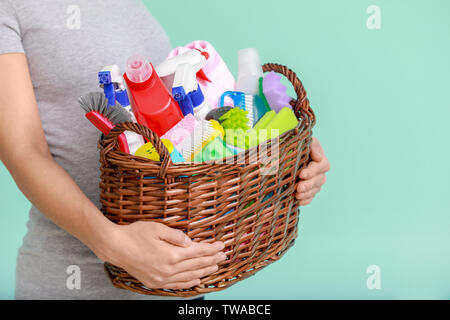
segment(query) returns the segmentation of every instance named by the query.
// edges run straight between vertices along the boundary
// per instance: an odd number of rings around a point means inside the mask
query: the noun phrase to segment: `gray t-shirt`
[[[139,54],[147,58],[155,64],[161,62],[169,53],[170,45],[166,35],[161,27],[140,0],[42,0],[38,1],[16,0],[0,0],[0,53],[24,52],[27,57],[42,123],[52,156],[73,178],[83,191],[99,208],[99,153],[96,146],[100,134],[85,117],[77,102],[79,96],[91,91],[98,91],[97,74],[105,65],[118,64],[123,72],[127,58],[134,54]],[[16,298],[21,299],[154,299],[157,297],[141,295],[113,287],[103,269],[103,263],[82,243],[57,226],[32,206],[27,224],[28,230],[18,254],[16,278]],[[68,268],[74,265],[80,268],[81,281],[79,290],[71,277],[75,269]]]

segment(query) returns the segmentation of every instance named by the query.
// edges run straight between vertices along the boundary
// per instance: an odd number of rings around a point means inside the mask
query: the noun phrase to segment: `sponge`
[[[277,114],[273,109],[265,114],[252,129],[247,132],[244,137],[239,137],[239,139],[233,138],[240,146],[245,145],[247,149],[253,147],[262,142],[266,140],[272,139],[276,137],[276,132],[272,133],[272,130],[278,130],[278,135],[281,135],[289,130],[293,129],[297,126],[299,122],[292,109],[287,107],[283,108]],[[262,130],[266,130],[267,135],[262,141],[261,132]],[[229,143],[228,138],[227,141]]]
[[[196,154],[193,159],[193,162],[202,162],[214,160],[223,159],[235,155],[226,145],[219,135],[214,140],[210,141],[207,145],[203,147],[201,151]]]
[[[138,156],[142,157],[158,162],[160,161],[160,156],[156,149],[151,142],[148,142],[137,150],[134,156]],[[167,148],[170,155],[173,163],[177,163],[184,162],[183,158],[177,149],[173,146],[172,142],[166,139],[161,139],[161,140],[165,146]]]
[[[233,109],[233,107],[225,106],[224,107],[220,107],[212,110],[206,115],[205,120],[214,120],[219,121],[220,117],[221,117],[226,113],[232,109]]]
[[[287,88],[281,82],[281,76],[276,73],[272,71],[267,74],[262,81],[263,93],[267,101],[270,106],[270,108],[278,112],[285,107],[292,108],[290,105],[291,98],[287,94]]]
[[[272,139],[279,135],[281,135],[288,131],[293,129],[297,126],[299,122],[293,111],[289,107],[284,107],[273,117],[271,117],[270,121],[266,124],[267,123],[260,124],[265,126],[261,127],[263,128],[258,127],[258,134],[262,130],[267,130],[267,139]],[[275,135],[275,133],[272,133],[272,130],[278,130],[278,135]],[[265,118],[265,123],[267,120]]]
[[[281,135],[286,132],[293,129],[297,126],[299,122],[293,111],[293,110],[288,107],[283,107],[278,113],[270,122],[264,129],[266,129],[269,131],[273,129],[277,129],[280,130],[279,135]]]
[[[247,131],[245,131],[241,129],[236,129],[232,130],[227,130],[227,133],[225,137],[225,142],[226,140],[227,144],[231,145],[240,149],[248,149],[258,144],[258,139],[257,132],[255,129],[251,129]]]
[[[276,114],[277,113],[273,110],[272,110],[268,112],[256,123],[256,124],[254,127],[255,130],[263,129],[264,128],[275,118]]]
[[[195,129],[201,125],[200,121],[195,118],[193,114],[187,114],[186,116],[167,132],[160,138],[166,139],[171,141],[175,147],[183,154],[183,145],[185,141],[192,135]]]

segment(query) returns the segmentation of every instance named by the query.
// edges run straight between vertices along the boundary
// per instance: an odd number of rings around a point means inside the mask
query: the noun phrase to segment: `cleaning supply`
[[[260,94],[261,95],[257,95],[253,96],[253,127],[267,112],[271,111],[271,110],[268,104],[264,102],[264,97]]]
[[[244,92],[228,91],[221,96],[219,103],[219,107],[225,106],[225,98],[229,98],[233,101],[234,107],[238,107],[243,110],[247,111],[248,126],[251,127],[254,125],[254,97],[251,95],[246,95]]]
[[[196,75],[199,79],[211,82],[202,69],[205,66],[206,62],[209,58],[208,52],[199,50],[194,48],[186,51],[181,54],[171,57],[167,59],[160,64],[155,67],[156,72],[163,81],[167,88],[172,88],[173,84],[174,76],[177,69],[181,64],[188,64],[192,66]]]
[[[184,116],[188,114],[194,114],[193,100],[196,95],[199,86],[195,79],[196,79],[195,69],[189,64],[185,63],[178,66],[175,73],[175,77],[173,83],[172,91],[172,95],[175,100],[178,104]]]
[[[218,136],[223,138],[224,134],[223,128],[217,121],[211,120],[212,121],[201,120],[189,113],[185,118],[177,124],[162,137],[162,139],[166,139],[171,141],[176,149],[181,153],[185,161],[192,161],[193,155],[198,153],[206,144]]]
[[[266,113],[258,122],[254,127],[255,130],[263,129],[264,128],[275,118],[276,114],[277,113],[273,110],[270,110],[272,111]]]
[[[161,161],[159,153],[156,150],[156,149],[151,142],[148,142],[136,151],[135,156],[138,156],[143,157],[157,162]],[[168,150],[171,157],[172,162],[175,163],[179,163],[184,162],[184,160],[182,156],[172,143],[172,142],[166,139],[160,139]]]
[[[183,114],[186,115],[189,113],[193,114],[200,119],[204,119],[211,108],[207,102],[198,83],[196,78],[195,69],[189,64],[181,64],[177,67],[173,84],[172,93],[173,97],[178,103]]]
[[[225,99],[229,98],[231,99],[233,103],[232,102],[233,107],[238,107],[244,110],[246,110],[246,100],[249,99],[248,103],[249,102],[251,102],[249,97],[252,97],[250,96],[246,96],[245,93],[241,92],[231,91],[227,91],[222,94],[222,95],[219,100],[219,107],[221,107],[231,105],[231,103],[225,103]]]
[[[235,90],[235,80],[227,66],[221,57],[211,44],[207,41],[197,40],[183,47],[178,47],[172,50],[169,54],[168,59],[171,59],[180,55],[182,55],[191,50],[196,49],[208,54],[208,58],[201,70],[203,71],[205,75],[211,82],[204,80],[206,79],[197,78],[199,84],[205,98],[209,106],[213,109],[218,107],[219,99],[223,92]]]
[[[276,73],[272,71],[267,74],[262,80],[263,93],[271,109],[279,112],[282,108],[287,107],[292,109],[290,103],[292,99],[287,94],[287,88],[281,82],[281,76]]]
[[[248,111],[244,111],[244,110],[238,107],[235,107],[228,112],[221,116],[219,120],[221,125],[225,130],[234,129],[241,129],[245,131],[249,130],[250,128],[248,125],[248,119],[247,117]]]
[[[226,130],[225,141],[228,145],[232,145],[241,149],[248,149],[254,147],[263,142],[274,138],[298,126],[298,120],[293,111],[289,108],[286,107],[281,109],[278,114],[273,110],[266,113],[254,127],[248,130],[244,130],[240,128],[230,130]]]
[[[146,62],[145,59],[139,56],[132,56],[127,63],[127,72],[123,75],[127,85],[131,96],[131,104],[134,112],[139,123],[146,126],[160,136],[164,134],[180,121],[183,117],[181,110],[162,82],[151,63]]]
[[[79,98],[79,104],[86,113],[86,118],[98,129],[107,136],[111,130],[119,123],[131,121],[131,116],[121,105],[117,104],[113,106],[108,106],[108,100],[102,92],[93,92]],[[142,146],[143,141],[142,137],[136,133],[127,131],[118,136],[118,141],[120,150],[127,153],[133,154],[135,150]]]
[[[198,152],[193,158],[193,162],[204,162],[214,160],[218,160],[226,158],[234,155],[234,152],[228,148],[228,147],[220,136],[218,136],[213,140],[208,143],[202,148],[201,152]]]
[[[222,126],[225,130],[225,141],[232,151],[237,154],[248,148],[256,142],[257,144],[256,131],[252,129],[248,126],[247,111],[242,110],[238,107],[235,107],[225,114],[221,116],[219,120]]]
[[[196,73],[199,78],[207,81],[211,82],[202,70],[206,63],[209,58],[208,52],[198,49],[194,48],[183,53],[172,57],[167,59],[157,66],[155,67],[156,71],[161,78],[166,77],[174,73],[177,67],[181,64],[190,64],[194,68]]]
[[[199,84],[197,91],[193,96],[195,97],[192,99],[194,108],[194,115],[198,118],[202,120],[203,120],[207,117],[206,116],[212,109],[208,102],[205,98],[202,92],[200,85]]]
[[[252,129],[248,126],[247,112],[238,107],[235,107],[228,112],[221,116],[219,120],[222,126],[225,130],[225,142],[229,145],[231,150],[236,154],[237,154],[250,147],[254,145],[258,140],[256,137],[256,131]]]
[[[286,107],[282,108],[278,114],[273,110],[265,114],[265,116],[257,123],[253,129],[256,131],[257,137],[257,141],[252,141],[253,144],[249,146],[254,146],[264,141],[272,139],[278,136],[283,134],[288,131],[293,129],[297,126],[299,122],[292,109]],[[263,129],[265,131],[262,133]]]
[[[199,120],[195,119],[197,120],[193,129],[190,135],[184,137],[184,139],[176,146],[186,161],[192,161],[195,156],[210,142],[218,137],[223,138],[224,136],[224,130],[220,124],[216,121],[212,120]]]
[[[199,131],[199,127],[201,127],[201,121],[197,120],[192,114],[188,114],[179,122],[165,134],[160,138],[166,139],[171,141],[176,149],[182,154],[186,152],[191,150],[191,137],[194,133],[194,132],[197,127],[197,132]]]
[[[127,91],[125,87],[125,83],[121,73],[118,65],[105,66],[98,74],[99,82],[101,88],[103,88],[105,96],[108,100],[108,105],[112,106],[118,103],[129,113],[131,118],[130,121],[136,123],[137,121],[135,116],[130,105]],[[128,131],[124,133],[127,136],[131,136],[128,139],[129,142],[130,152],[132,154],[141,146],[145,143],[144,138],[140,135],[134,135],[132,138],[133,133]]]
[[[292,109],[287,107],[283,107],[276,115],[276,116],[271,119],[269,123],[262,128],[259,128],[259,130],[267,130],[268,139],[272,139],[275,138],[272,130],[279,130],[278,135],[281,135],[288,131],[293,129],[297,126],[299,122]]]
[[[102,89],[104,89],[104,93],[110,105],[115,105],[117,101],[124,107],[130,106],[127,90],[126,89],[124,80],[120,72],[120,69],[118,65],[111,65],[103,68],[98,74],[99,84]]]
[[[208,120],[215,120],[220,122],[220,120],[219,120],[222,116],[228,112],[233,109],[233,107],[225,106],[214,109],[208,113],[205,119]],[[240,148],[235,146],[235,145],[227,143],[225,143],[226,147],[234,154],[236,155],[244,151],[244,148]],[[226,134],[224,138],[227,138]]]
[[[118,65],[113,65],[115,66],[108,66],[103,69],[98,74],[99,83],[100,87],[104,90],[105,95],[108,100],[108,105],[112,106],[116,105],[115,86],[112,79],[113,77],[112,73],[118,70]]]
[[[250,129],[246,131],[242,129],[230,129],[226,130],[225,141],[229,147],[232,146],[235,148],[229,148],[236,154],[241,152],[257,145],[258,141],[257,131],[254,129]]]
[[[264,104],[269,111],[271,110],[270,106],[265,96],[264,95],[263,82],[263,78],[262,76],[259,80],[259,96],[261,97]]]
[[[220,117],[222,116],[233,108],[234,107],[228,106],[223,106],[225,107],[220,107],[212,110],[209,112],[205,118],[205,120],[214,120],[219,121]]]
[[[184,162],[184,159],[181,154],[174,146],[170,140],[165,139],[161,139],[161,140],[168,150],[169,153],[171,157],[172,162],[175,164]]]
[[[235,155],[237,155],[246,150],[246,148],[240,148],[236,146],[235,146],[231,143],[226,142],[228,141],[224,141],[228,149]],[[225,136],[225,139],[227,139],[227,136]]]
[[[241,91],[248,95],[257,95],[259,92],[259,80],[263,75],[263,71],[261,62],[258,50],[255,48],[248,48],[242,49],[238,52],[238,78],[236,86],[237,91]]]
[[[99,83],[100,87],[104,90],[105,95],[108,100],[109,105],[114,105],[118,103],[127,110],[130,114],[133,122],[137,122],[136,118],[132,110],[126,88],[124,79],[121,73],[118,65],[111,65],[103,68],[98,74]]]

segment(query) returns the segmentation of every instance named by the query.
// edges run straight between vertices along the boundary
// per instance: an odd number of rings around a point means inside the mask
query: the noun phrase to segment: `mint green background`
[[[303,209],[300,224],[300,236],[296,244],[282,260],[268,267],[253,277],[222,292],[209,295],[208,298],[295,299],[450,299],[450,249],[449,170],[450,68],[450,2],[445,0],[383,0],[330,0],[298,1],[234,0],[220,1],[196,0],[192,1],[146,1],[150,9],[166,30],[174,45],[181,45],[196,39],[206,39],[213,43],[233,72],[237,71],[237,49],[252,46],[259,48],[263,60],[285,64],[296,70],[303,81],[319,120],[314,133],[321,141],[332,164],[327,184],[313,204]],[[0,231],[0,298],[13,298],[15,258],[24,233],[29,205],[3,166],[0,170],[1,218]],[[380,6],[382,14],[382,30],[368,30],[366,26],[366,8],[373,3]],[[366,267],[377,264],[381,268],[382,289],[370,291],[366,286]]]

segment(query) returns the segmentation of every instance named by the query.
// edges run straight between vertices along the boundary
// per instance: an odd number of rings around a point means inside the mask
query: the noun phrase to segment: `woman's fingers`
[[[311,178],[317,175],[328,172],[330,168],[330,165],[328,159],[324,157],[322,161],[318,162],[314,161],[310,162],[307,167],[300,172],[300,178],[304,180],[310,179]]]
[[[312,161],[321,162],[325,156],[324,155],[324,151],[318,139],[314,137],[313,136],[310,148],[311,152],[310,152]]]
[[[200,284],[200,279],[195,279],[187,282],[183,282],[171,283],[163,286],[163,289],[170,289],[174,290],[187,289],[191,288]]]
[[[202,257],[213,256],[215,255],[224,249],[224,243],[220,241],[211,244],[207,243],[199,243],[193,242],[189,247],[185,248],[180,248],[178,247],[174,248],[172,257],[170,259],[171,264],[174,265],[179,263],[185,260]]]
[[[196,270],[209,267],[214,266],[223,261],[226,260],[226,253],[220,252],[211,256],[207,256],[185,260],[173,266],[175,273],[179,273],[183,272]]]
[[[167,277],[167,282],[171,283],[188,282],[198,279],[200,279],[213,273],[217,271],[218,270],[218,266],[216,265],[212,265],[214,266],[209,266],[201,269],[190,271],[182,272],[168,278]]]
[[[298,201],[299,200],[304,200],[312,198],[321,190],[321,187],[316,187],[306,192],[302,193],[297,193],[296,197]]]
[[[177,246],[184,247],[189,247],[192,243],[191,239],[183,232],[180,230],[174,229],[167,226],[163,224],[159,224],[158,226],[157,224],[158,231],[158,235],[157,233],[158,238],[165,241]]]
[[[317,139],[314,136],[312,139],[310,156],[312,161],[308,165],[306,168],[301,171],[299,175],[300,179],[302,179],[297,186],[297,191],[296,198],[300,201],[300,205],[305,205],[310,204],[316,194],[320,191],[322,186],[326,181],[326,174],[330,169],[330,163],[325,155],[322,147]]]
[[[308,198],[310,199],[306,199],[299,201],[299,205],[301,206],[305,206],[310,204],[312,202],[313,198]]]
[[[311,179],[303,181],[302,181],[298,184],[297,191],[299,193],[304,193],[316,188],[322,187],[323,183],[324,185],[326,181],[326,176],[325,174],[321,174],[317,176],[316,176]]]
[[[217,264],[218,263],[225,260],[226,258],[225,254],[221,253],[216,255],[212,257],[205,257],[193,259],[181,262],[181,263],[174,267],[174,270],[186,270],[166,279],[170,284],[164,286],[164,288],[171,289],[183,289],[192,287],[200,284],[200,279],[209,275],[217,271],[219,268]]]

